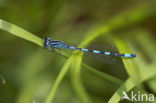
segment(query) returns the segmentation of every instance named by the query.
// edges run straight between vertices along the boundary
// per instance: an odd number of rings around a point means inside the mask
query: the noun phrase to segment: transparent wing
[[[103,63],[113,64],[117,63],[117,61],[121,58],[119,57],[112,56],[110,55],[96,54],[88,52],[84,52],[84,55],[83,60],[85,61],[92,60]],[[85,49],[95,50],[108,52],[117,53],[118,53],[118,51],[116,47],[111,44],[107,45],[87,45],[89,46],[79,45],[86,48]],[[77,47],[79,44],[75,43],[68,43],[68,45]]]
[[[96,54],[85,52],[84,55],[84,60],[88,60],[86,59],[92,60],[90,59],[95,60],[99,62],[104,63],[112,64],[116,63],[116,58],[112,56],[109,56],[100,54]]]
[[[86,49],[97,50],[103,51],[114,52],[114,53],[118,52],[117,48],[112,44],[102,45],[91,45],[93,44],[87,45],[82,44],[67,42],[69,43],[65,43],[71,46],[75,46],[76,47],[80,46],[86,48]]]

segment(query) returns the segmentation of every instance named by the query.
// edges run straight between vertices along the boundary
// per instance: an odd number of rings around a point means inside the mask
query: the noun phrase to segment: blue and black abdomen
[[[79,48],[72,46],[66,45],[63,41],[55,40],[50,40],[49,36],[48,38],[47,36],[44,41],[44,47],[47,48],[49,47],[54,49],[55,48],[59,49],[63,48],[64,49],[79,50],[84,52],[88,52],[96,54],[101,54],[110,56],[113,55],[111,56],[116,56],[128,58],[132,58],[136,57],[136,54],[129,54],[125,53],[127,54],[114,53],[103,51],[94,50],[88,49]]]
[[[73,46],[69,46],[68,49],[79,50],[84,52],[88,52],[96,54],[100,54],[107,55],[118,56],[128,58],[132,58],[136,57],[136,54],[124,54],[114,53],[102,51],[94,50],[88,49],[78,48]]]

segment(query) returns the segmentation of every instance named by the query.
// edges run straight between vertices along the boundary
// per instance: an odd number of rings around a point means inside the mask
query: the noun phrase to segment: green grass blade
[[[140,78],[139,70],[135,62],[135,58],[122,58],[122,60],[124,64],[126,70],[130,77],[130,79],[131,77],[133,81],[134,79],[134,82],[137,82],[135,83],[139,82]],[[121,54],[124,53],[132,53],[129,47],[128,46],[128,45],[125,40],[121,39],[122,38],[116,37],[114,36],[113,38],[114,42],[118,49]]]
[[[100,77],[109,81],[115,84],[120,85],[124,82],[123,81],[117,78],[105,73],[98,70],[94,68],[89,66],[86,64],[82,63],[82,66],[86,68],[85,69],[93,73],[94,73]],[[64,52],[62,52],[62,54],[63,58],[68,59],[68,58],[70,55]]]
[[[141,83],[145,81],[154,77],[155,77],[156,73],[155,66],[156,68],[156,63],[149,66],[145,66],[143,69],[142,67],[140,72],[141,76],[141,80],[136,84],[135,83],[131,78],[127,79],[123,84],[113,95],[110,99],[108,103],[115,103],[119,102],[122,96],[123,96],[122,91],[128,92],[129,91],[136,86],[137,86],[138,83]],[[147,69],[148,68],[150,69]]]
[[[32,42],[42,47],[43,47],[43,40],[29,32],[13,24],[12,24],[0,19],[0,29],[4,30],[14,35],[22,38]]]
[[[156,73],[155,68],[156,64],[154,64],[154,65],[150,67],[149,66],[150,70],[148,70],[144,68],[143,72],[141,74],[142,79],[140,80],[141,81],[136,84],[134,82],[131,78],[127,79],[124,83],[113,95],[110,99],[108,103],[118,103],[123,95],[122,92],[123,91],[127,92],[131,90],[133,88],[139,83],[143,82],[151,78],[155,77]]]
[[[86,69],[87,70],[97,75],[102,78],[111,82],[117,85],[121,85],[123,82],[123,81],[117,78],[107,74],[103,72],[97,70],[85,64],[82,64]]]
[[[61,71],[57,77],[55,82],[54,83],[54,84],[51,89],[45,101],[45,103],[52,103],[55,93],[57,89],[63,78],[70,66],[72,62],[72,58],[73,60],[72,56],[71,58],[69,58],[63,67]]]
[[[72,83],[74,88],[82,103],[90,103],[91,101],[88,95],[85,90],[85,88],[84,88],[82,83],[81,80],[80,72],[82,60],[82,54],[80,55],[73,55],[73,60],[71,68],[71,75]]]
[[[31,52],[31,54],[30,55],[26,55],[26,57],[18,64],[22,64],[17,67],[16,67],[18,71],[16,77],[17,75],[17,77],[21,82],[22,86],[21,87],[17,98],[16,103],[29,103],[33,101],[35,99],[33,98],[32,98],[35,94],[37,91],[38,86],[33,86],[37,84],[39,80],[43,80],[38,78],[42,78],[42,74],[41,77],[38,73],[45,69],[49,63],[50,63],[53,58],[46,58],[49,56],[47,52],[46,54],[46,51],[42,50],[36,50],[35,52]],[[47,62],[42,62],[45,61]],[[48,79],[47,82],[48,84]],[[26,100],[24,99],[27,98]]]
[[[128,92],[129,91],[140,83],[144,82],[145,81],[154,77],[155,77],[156,73],[155,66],[156,68],[156,63],[153,63],[149,65],[145,64],[142,64],[147,62],[142,62],[142,57],[143,59],[142,55],[139,55],[138,57],[137,55],[136,62],[139,66],[140,74],[140,81],[137,82],[139,83],[133,82],[135,81],[131,78],[128,78],[119,89],[115,92],[111,98],[110,97],[109,103],[115,103],[119,102],[122,96],[123,96],[122,91]],[[139,50],[138,52],[136,48],[135,52],[138,54],[139,54]]]

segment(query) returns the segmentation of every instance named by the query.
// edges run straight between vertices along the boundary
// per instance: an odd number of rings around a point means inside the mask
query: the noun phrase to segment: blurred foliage
[[[0,103],[47,103],[104,103],[106,102],[115,103],[119,102],[122,96],[122,91],[128,92],[131,90],[139,90],[142,92],[149,94],[156,94],[156,69],[155,71],[156,63],[155,31],[156,17],[156,4],[155,0],[118,0],[120,1],[112,0],[111,1],[105,0],[79,0],[77,1],[67,0],[0,0],[0,28],[1,29],[0,42]],[[48,35],[53,39],[60,40],[65,42],[83,44],[86,46],[91,45],[104,45],[108,44],[115,45],[121,53],[136,53],[137,57],[134,59],[117,58],[117,64],[109,64],[97,60],[93,57],[92,59],[84,58],[83,54],[75,55],[75,52],[68,50],[62,51],[62,55],[58,55],[57,53],[53,53],[43,49],[43,38]],[[27,40],[34,42],[32,43],[25,40]],[[15,36],[9,35],[14,34]]]

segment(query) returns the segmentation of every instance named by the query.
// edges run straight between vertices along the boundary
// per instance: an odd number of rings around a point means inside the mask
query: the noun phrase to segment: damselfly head
[[[50,38],[49,37],[45,37],[44,42],[44,48],[48,48],[50,40]]]

